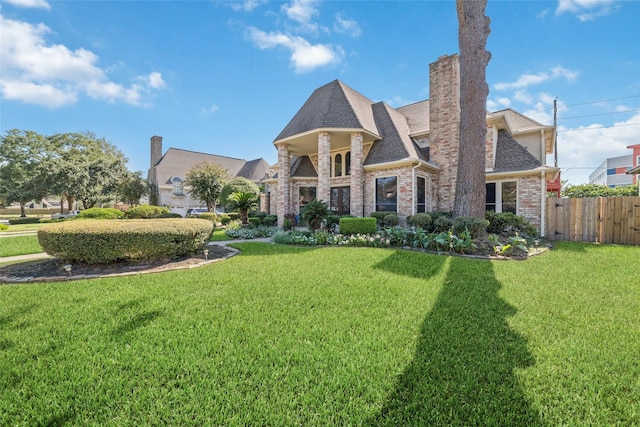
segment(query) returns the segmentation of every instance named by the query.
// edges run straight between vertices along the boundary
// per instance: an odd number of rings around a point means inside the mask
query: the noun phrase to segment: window
[[[337,177],[342,176],[342,155],[340,154],[336,154],[334,158],[334,177]]]
[[[183,184],[182,180],[178,177],[173,177],[171,181],[173,186],[173,196],[184,196],[183,188]]]
[[[397,177],[376,178],[376,211],[390,211],[397,212]]]
[[[299,190],[299,206],[301,210],[307,203],[308,203],[316,198],[316,187],[300,187]]]
[[[330,208],[335,214],[340,215],[346,215],[350,214],[350,187],[334,187],[330,189]]]
[[[635,166],[640,166],[640,154],[638,157],[637,155],[636,162]]]
[[[503,182],[486,183],[486,211],[493,211],[498,213],[503,212],[511,212],[515,214],[517,213],[517,181],[507,181]]]
[[[615,175],[616,173],[616,169],[614,168],[610,168],[608,169],[607,170],[607,175]]]
[[[339,177],[343,176],[350,175],[350,168],[351,156],[350,151],[334,154],[331,158],[332,166],[331,171],[332,177]]]
[[[416,188],[416,213],[422,213],[426,212],[426,182],[425,178],[421,177],[417,177]]]

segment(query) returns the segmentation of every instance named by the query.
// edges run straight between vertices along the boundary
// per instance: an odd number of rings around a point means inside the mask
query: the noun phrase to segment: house
[[[627,174],[627,171],[633,167],[633,157],[630,153],[629,155],[619,156],[605,159],[589,176],[589,184],[604,185],[612,188],[631,185],[635,182],[632,175]]]
[[[361,217],[376,211],[397,212],[403,225],[407,216],[420,212],[451,211],[454,203],[458,162],[458,141],[460,126],[460,97],[459,56],[442,56],[429,67],[430,99],[395,109],[383,102],[374,102],[337,79],[315,90],[274,141],[278,154],[277,172],[272,178],[265,180],[268,204],[272,213],[277,213],[279,226],[283,224],[285,214],[299,213],[304,204],[315,198],[328,202],[333,212]],[[547,154],[554,153],[555,127],[543,125],[510,109],[487,114],[486,165],[487,210],[515,213],[524,216],[543,233],[547,183],[557,177],[558,168],[545,165]]]
[[[153,136],[150,141],[151,155],[151,162],[147,180],[154,190],[150,197],[150,202],[156,205],[169,207],[171,211],[184,215],[189,208],[203,206],[202,202],[192,199],[184,183],[187,173],[193,165],[205,161],[215,163],[226,169],[230,177],[243,177],[257,183],[266,176],[269,169],[268,163],[262,158],[249,161],[241,159],[202,153],[174,148],[170,148],[163,155],[162,142],[162,136]]]

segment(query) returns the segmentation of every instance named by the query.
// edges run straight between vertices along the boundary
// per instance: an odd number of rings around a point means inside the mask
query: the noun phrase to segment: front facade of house
[[[202,202],[190,196],[188,187],[184,183],[188,171],[197,163],[206,162],[216,163],[226,170],[230,177],[243,177],[257,183],[265,177],[270,169],[268,163],[262,158],[249,161],[239,159],[173,148],[169,148],[163,155],[162,142],[162,136],[153,136],[150,141],[151,155],[151,162],[147,180],[154,190],[150,197],[151,203],[160,206],[166,206],[173,212],[179,213],[184,216],[189,208],[203,207]]]
[[[460,127],[460,99],[459,60],[457,55],[441,57],[430,66],[430,99],[396,109],[382,102],[375,103],[337,80],[317,89],[274,141],[278,154],[277,172],[273,178],[265,180],[269,211],[278,215],[278,224],[282,225],[286,214],[298,214],[304,205],[315,198],[328,202],[332,211],[359,217],[368,216],[375,211],[397,212],[402,225],[408,216],[420,212],[453,210],[458,162],[458,139]],[[543,232],[547,180],[557,177],[558,168],[545,166],[546,155],[553,152],[555,128],[542,125],[512,110],[508,109],[487,115],[486,165],[487,209],[499,212],[509,211],[523,216]]]

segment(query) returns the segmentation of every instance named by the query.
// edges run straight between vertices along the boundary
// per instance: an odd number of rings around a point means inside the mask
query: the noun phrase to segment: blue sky
[[[129,169],[148,171],[150,136],[162,135],[165,149],[172,147],[247,159],[264,158],[271,164],[278,158],[272,142],[315,89],[337,78],[374,101],[385,101],[394,108],[428,98],[428,65],[442,55],[458,52],[456,7],[453,1],[207,1],[92,1],[0,0],[0,130],[23,129],[45,134],[90,131],[119,147],[129,159]],[[559,166],[573,185],[587,182],[589,173],[606,158],[632,153],[625,147],[640,141],[640,2],[611,0],[489,1],[486,14],[492,19],[487,49],[493,54],[486,73],[490,91],[487,107],[492,111],[510,107],[545,124],[553,124],[553,98],[558,98]]]

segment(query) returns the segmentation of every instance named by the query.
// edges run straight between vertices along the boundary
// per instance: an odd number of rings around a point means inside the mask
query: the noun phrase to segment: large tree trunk
[[[486,193],[485,180],[486,101],[488,94],[488,86],[486,82],[486,68],[491,56],[486,49],[486,42],[490,31],[489,26],[490,20],[485,14],[487,0],[456,0],[459,25],[460,73],[460,126],[458,164],[454,205],[454,217],[464,216],[484,218]]]

